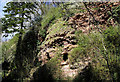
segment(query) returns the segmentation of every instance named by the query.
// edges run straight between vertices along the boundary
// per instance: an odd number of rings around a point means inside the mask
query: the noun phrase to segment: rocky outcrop
[[[61,69],[62,71],[63,76],[66,77],[72,77],[70,78],[74,79],[76,75],[80,72],[82,72],[82,70],[86,68],[89,64],[91,62],[91,58],[90,57],[86,57],[81,59],[80,60],[79,62],[75,62],[72,64],[69,63],[69,60],[65,62],[63,62],[61,63],[62,67]]]
[[[86,10],[88,9],[84,8],[87,12],[81,13],[74,14],[76,15],[74,16],[69,18],[68,24],[74,28],[78,30],[78,29],[82,31],[84,33],[88,33],[92,30],[95,30],[99,28],[97,28],[98,27],[104,29],[105,29],[105,25],[106,26],[114,25],[115,21],[114,22],[115,18],[111,15],[113,15],[112,8],[113,7],[119,6],[120,4],[119,2],[113,3],[110,4],[109,2],[101,3],[94,3],[90,2],[92,3],[86,4],[89,5],[89,11]],[[96,25],[98,26],[96,27]]]
[[[59,20],[59,21],[55,23],[52,27],[48,29],[47,34],[48,34],[45,39],[45,40],[39,48],[40,48],[40,51],[38,55],[38,60],[41,61],[42,61],[42,65],[43,65],[49,60],[55,56],[58,50],[58,47],[62,47],[62,51],[61,54],[62,56],[65,52],[69,53],[73,48],[77,47],[76,42],[77,42],[75,38],[75,29],[67,26],[63,21]]]
[[[55,56],[59,50],[59,46],[60,47],[62,48],[60,53],[63,57],[63,60],[60,65],[63,68],[61,68],[63,76],[68,77],[73,77],[77,75],[78,71],[83,69],[92,61],[90,57],[87,57],[79,59],[79,60],[80,61],[71,63],[68,61],[70,61],[68,56],[72,49],[78,47],[76,39],[75,31],[77,30],[81,30],[84,34],[87,34],[91,32],[91,30],[97,30],[99,29],[95,26],[101,27],[100,28],[106,27],[103,25],[108,25],[113,23],[115,21],[111,20],[110,19],[109,23],[105,21],[108,21],[110,17],[111,16],[107,14],[107,11],[111,8],[107,7],[107,3],[106,5],[106,9],[105,9],[101,6],[100,8],[95,10],[94,8],[98,8],[96,6],[100,6],[102,4],[95,4],[97,5],[95,6],[90,7],[90,12],[79,13],[75,14],[75,16],[69,18],[68,25],[66,25],[65,21],[64,21],[60,19],[57,20],[56,23],[49,27],[47,31],[47,35],[44,41],[40,46],[40,51],[38,55],[38,60],[42,62],[42,65],[44,65],[50,60],[55,57]],[[97,22],[97,25],[96,24]]]
[[[38,59],[41,63],[42,61],[42,66],[44,65],[50,60],[55,57],[55,56],[58,52],[59,51],[59,47],[63,47],[62,48],[60,53],[63,58],[63,62],[62,60],[60,64],[62,72],[62,76],[66,77],[65,78],[69,77],[74,78],[77,74],[79,69],[80,70],[84,68],[88,65],[89,62],[91,62],[90,58],[84,58],[79,61],[80,62],[75,63],[75,62],[71,64],[70,61],[69,57],[69,53],[71,53],[72,49],[76,48],[77,47],[78,47],[76,39],[75,30],[75,28],[73,28],[66,26],[64,27],[62,24],[60,28],[59,26],[57,27],[56,28],[54,24],[51,29],[50,27],[50,29],[47,32],[48,35],[46,36],[45,40],[39,48],[40,48],[40,51],[38,55]],[[54,31],[55,31],[57,32],[54,33],[50,33]],[[57,24],[60,22],[56,23]]]

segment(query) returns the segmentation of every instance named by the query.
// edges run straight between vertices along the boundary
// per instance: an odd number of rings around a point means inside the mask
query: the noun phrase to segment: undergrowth
[[[79,46],[77,48],[73,49],[73,51],[71,53],[70,60],[72,65],[72,62],[79,62],[79,59],[89,56],[91,57],[92,61],[92,66],[94,70],[94,74],[95,74],[99,75],[97,77],[98,79],[96,80],[114,80],[119,81],[120,79],[119,80],[120,70],[117,68],[120,68],[120,63],[119,65],[120,61],[119,62],[120,58],[119,54],[120,50],[120,33],[119,26],[115,26],[117,27],[108,27],[104,32],[103,30],[103,34],[99,33],[100,32],[92,33],[91,33],[87,35],[85,35],[79,31],[76,33],[77,37],[78,43]],[[92,82],[92,77],[91,80]]]

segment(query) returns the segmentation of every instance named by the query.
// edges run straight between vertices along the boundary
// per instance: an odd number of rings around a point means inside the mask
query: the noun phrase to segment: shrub
[[[51,71],[51,75],[52,74],[54,79],[57,80],[61,80],[62,78],[62,73],[60,64],[62,60],[62,58],[60,54],[61,53],[57,53],[55,56],[55,57],[48,61],[47,65],[46,63],[47,68]]]
[[[97,49],[96,48],[100,47],[98,48],[102,48],[101,42],[102,44],[101,38],[101,34],[99,33],[92,33],[88,35],[84,35],[84,34],[80,32],[82,31],[78,31],[78,34],[76,31],[76,37],[77,35],[76,39],[78,40],[78,47],[74,49],[73,50],[71,53],[71,57],[70,58],[75,61],[76,59],[77,61],[80,57],[80,59],[88,56],[95,56],[99,54],[101,54],[99,53],[101,52],[97,53]]]
[[[120,49],[120,31],[118,26],[114,27],[111,27],[107,28],[104,32],[103,30],[103,34],[97,33],[99,32],[93,33],[88,34],[90,35],[84,35],[83,33],[79,33],[80,31],[77,33],[76,32],[78,43],[79,46],[77,48],[73,49],[72,53],[71,51],[70,59],[71,63],[74,62],[78,62],[86,56],[90,56],[93,62],[92,63],[93,69],[94,67],[95,72],[92,73],[99,73],[96,75],[100,75],[96,77],[100,78],[98,79],[101,80],[115,80],[119,81],[119,71],[120,70],[116,69],[120,67],[119,61],[120,59],[119,55]],[[106,50],[104,48],[105,46]]]
[[[120,10],[120,5],[116,7],[114,7],[112,8],[112,12],[113,16],[118,23],[120,24],[120,14],[119,16]]]
[[[120,50],[120,31],[119,26],[115,26],[117,27],[112,28],[114,27],[110,27],[104,31],[104,39],[106,43],[106,46],[108,49],[114,53],[115,52],[118,54],[119,54]],[[112,50],[110,50],[110,49],[111,49]],[[115,48],[115,51],[114,50]]]
[[[53,7],[52,9],[51,7],[49,11],[48,9],[48,12],[43,16],[43,20],[42,20],[41,24],[43,28],[46,27],[49,23],[53,23],[51,22],[56,19],[61,17],[62,15],[61,11],[59,7]]]
[[[13,56],[14,53],[15,55],[16,49],[16,45],[18,40],[19,34],[16,34],[13,38],[6,42],[3,42],[2,44],[2,48],[1,46],[2,50],[2,54],[3,60],[4,62],[4,59],[8,59],[9,57]],[[11,60],[10,58],[9,60]]]

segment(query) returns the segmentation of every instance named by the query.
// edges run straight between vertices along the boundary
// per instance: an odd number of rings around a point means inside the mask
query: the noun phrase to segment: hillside
[[[46,81],[55,81],[55,82],[59,80],[62,81],[64,80],[82,82],[106,81],[110,80],[111,82],[116,81],[120,82],[120,13],[120,4],[119,2],[111,3],[107,2],[103,3],[95,3],[90,2],[92,3],[67,3],[61,4],[56,7],[52,7],[42,16],[40,15],[35,17],[38,18],[32,22],[32,26],[26,31],[24,32],[22,37],[21,44],[19,44],[19,34],[16,34],[12,39],[7,42],[2,43],[2,61],[3,75],[2,73],[3,82],[7,80],[24,81],[28,80],[31,81],[39,81],[37,80]]]

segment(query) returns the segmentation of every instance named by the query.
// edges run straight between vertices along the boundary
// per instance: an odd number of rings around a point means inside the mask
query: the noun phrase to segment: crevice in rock
[[[63,59],[65,62],[68,58],[68,53],[64,53],[63,55]]]
[[[46,52],[47,57],[50,61],[51,58],[48,52]]]

